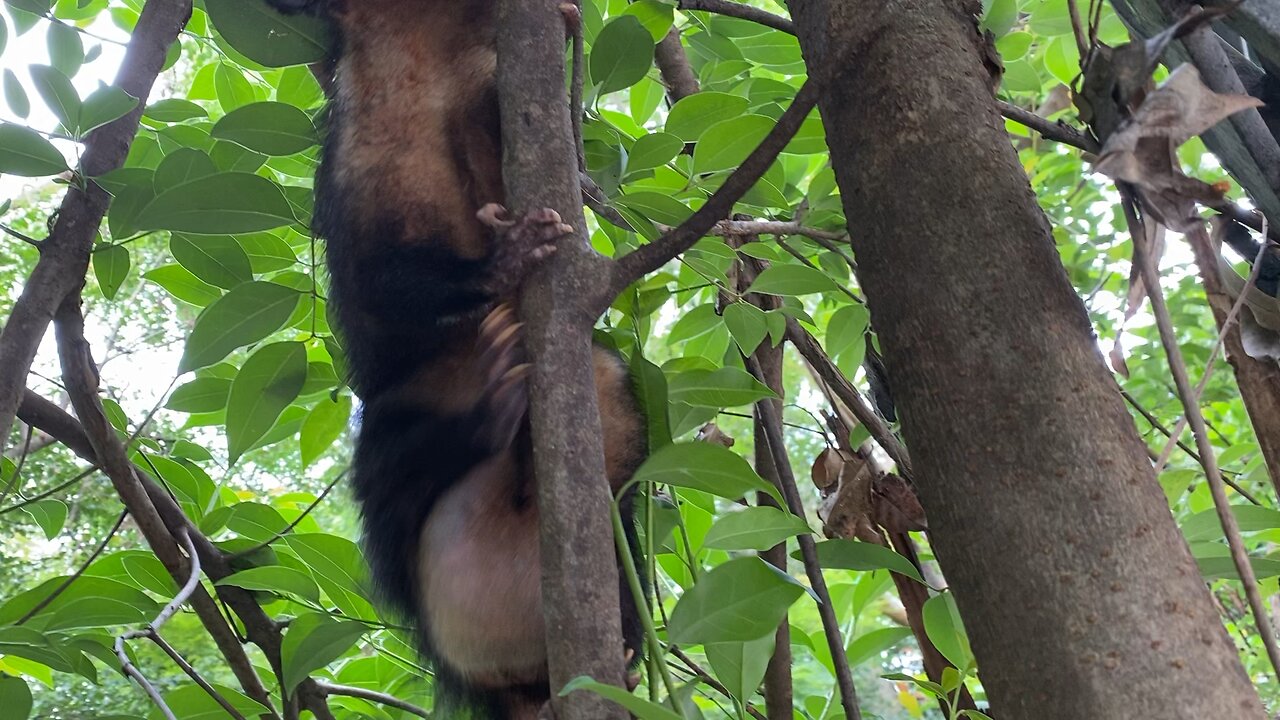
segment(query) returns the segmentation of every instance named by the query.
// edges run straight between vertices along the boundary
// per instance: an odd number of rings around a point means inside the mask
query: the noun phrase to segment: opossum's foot
[[[498,236],[490,263],[491,290],[497,297],[508,297],[513,294],[525,277],[556,250],[556,242],[575,230],[569,225],[564,223],[556,211],[546,208],[530,211],[515,220],[509,218],[510,213],[503,206],[496,203],[488,203],[477,212],[477,218],[484,224],[494,229]]]
[[[624,679],[628,692],[634,691],[640,683],[641,679],[641,675],[638,670],[632,670],[626,674]],[[624,654],[624,667],[630,668],[635,658],[635,650],[631,648],[626,648]]]
[[[499,450],[510,446],[528,411],[527,378],[530,367],[524,360],[521,338],[522,324],[518,322],[511,306],[503,304],[495,308],[481,324],[478,339],[478,361],[485,378],[484,408],[487,414],[483,430],[492,448]]]

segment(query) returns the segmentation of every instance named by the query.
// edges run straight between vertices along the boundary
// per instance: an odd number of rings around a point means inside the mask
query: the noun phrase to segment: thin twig
[[[346,475],[346,469],[336,475],[311,504],[294,520],[281,530],[274,534],[270,538],[247,549],[230,556],[229,560],[233,560],[250,555],[270,545],[277,540],[288,534],[310,514],[325,498]]]
[[[71,479],[37,495],[32,496],[5,508],[0,508],[0,515],[21,509],[54,495],[80,482],[98,470],[98,467],[94,466],[79,473]]]
[[[1090,46],[1085,27],[1082,21],[1077,2],[1077,0],[1067,0],[1067,4],[1074,37],[1077,47],[1079,58],[1087,58]]]
[[[812,588],[818,599],[818,608],[828,644],[846,718],[850,720],[862,720],[840,626],[817,556],[816,545],[811,534],[802,533],[797,536],[804,566]],[[781,490],[789,510],[798,517],[804,517],[805,512],[783,440],[781,418],[768,398],[755,404],[781,485]],[[764,377],[756,358],[747,358],[751,372],[758,381],[764,382]]]
[[[876,412],[868,400],[852,384],[835,365],[816,339],[793,318],[787,318],[786,337],[830,387],[834,393],[898,466],[898,474],[911,481],[915,481],[911,460],[906,449],[892,432],[886,422]]]
[[[1204,419],[1194,394],[1160,284],[1159,272],[1146,250],[1145,226],[1136,214],[1135,195],[1125,183],[1119,183],[1124,213],[1131,233],[1134,250],[1134,261],[1139,267],[1177,390],[1190,423],[1217,513],[1237,572],[1241,580],[1261,639],[1274,671],[1280,677],[1280,652],[1267,609],[1259,590],[1255,574],[1241,536],[1239,526],[1231,507],[1213,449],[1208,437]]]
[[[1171,431],[1161,423],[1159,419],[1139,403],[1128,391],[1121,389],[1121,394],[1131,407],[1146,419],[1153,428],[1168,438],[1173,438]],[[1223,480],[1246,500],[1255,505],[1262,506],[1262,503],[1249,492],[1226,474],[1229,471],[1223,470]],[[1200,456],[1195,450],[1179,439],[1176,439],[1177,446],[1199,464]],[[1159,455],[1149,449],[1153,461],[1158,459]]]
[[[43,243],[4,224],[0,224],[0,231],[26,243],[38,249],[42,247]]]
[[[738,236],[775,235],[787,236],[792,235],[802,236],[819,241],[848,241],[848,232],[824,230],[805,226],[795,221],[759,220],[720,220],[704,233],[704,236],[722,236],[727,237]],[[667,233],[673,230],[672,225],[654,224],[660,231]]]
[[[424,718],[432,718],[431,714],[426,710],[400,699],[385,693],[358,687],[336,684],[321,680],[316,680],[315,685],[318,690],[327,695],[336,695],[360,698],[398,709],[416,716]]]
[[[1101,151],[1100,144],[1084,132],[1061,121],[1051,121],[1033,112],[1004,101],[997,100],[996,105],[1001,115],[1035,131],[1044,138],[1074,147],[1096,155]]]
[[[132,639],[143,638],[154,639],[157,631],[185,604],[200,585],[200,560],[189,534],[184,531],[180,531],[177,538],[187,552],[190,571],[190,575],[185,584],[170,602],[166,604],[145,629],[131,631],[117,637],[114,646],[115,652],[122,664],[122,670],[140,684],[155,705],[160,709],[169,720],[178,720],[156,689],[133,663],[127,654],[127,642]]]
[[[1270,245],[1264,230],[1264,239],[1253,262],[1249,276],[1223,322],[1206,363],[1205,371],[1195,389],[1191,402],[1198,407],[1208,382],[1212,375],[1217,357],[1223,346],[1227,336],[1237,321],[1240,312],[1244,305],[1250,288],[1254,287],[1263,264],[1262,260]],[[1180,437],[1188,422],[1188,418],[1185,414],[1178,422],[1170,434],[1170,439],[1157,462],[1155,469],[1157,474],[1162,471],[1170,456],[1176,439]],[[1264,228],[1267,224],[1264,217]]]
[[[182,670],[235,720],[247,720],[244,716],[215,688],[180,654],[156,631],[152,631],[148,637],[168,655]]]
[[[823,272],[820,268],[801,253],[792,247],[781,237],[776,237],[775,241],[782,249],[808,267],[818,271]],[[865,300],[855,293],[847,288],[844,284],[837,283],[835,288],[860,305],[865,305]]]
[[[617,260],[612,269],[611,290],[607,297],[614,298],[629,285],[650,272],[654,271],[692,246],[719,221],[727,218],[736,202],[762,177],[816,105],[820,86],[812,79],[808,79],[771,131],[702,206],[673,231]]]
[[[789,19],[746,4],[729,0],[678,0],[677,7],[682,11],[702,11],[751,21],[792,35],[796,33],[794,23]]]
[[[575,0],[572,4],[577,14],[575,18],[567,21],[572,37],[572,61],[570,95],[570,107],[574,142],[579,174],[586,174],[586,165],[583,135],[584,95],[585,58],[584,49],[583,20],[581,10],[581,0]]]
[[[0,502],[4,501],[9,493],[14,491],[16,487],[20,491],[21,486],[18,483],[27,458],[29,456],[34,428],[28,424],[24,436],[23,445],[13,472],[10,477],[4,488],[0,490]]]
[[[12,624],[16,625],[22,625],[41,612],[72,585],[89,567],[101,554],[118,531],[128,516],[128,510],[121,512],[114,524],[88,557],[74,573],[69,576],[50,593]]]

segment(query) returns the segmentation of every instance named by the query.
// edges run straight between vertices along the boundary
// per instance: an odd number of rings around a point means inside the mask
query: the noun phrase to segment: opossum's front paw
[[[522,324],[517,321],[513,310],[509,305],[503,304],[495,308],[481,324],[477,344],[479,365],[485,379],[484,408],[488,417],[482,425],[486,443],[496,451],[510,446],[528,411],[527,378],[530,367],[525,361],[521,341]]]
[[[494,286],[493,291],[500,297],[505,297],[514,292],[526,276],[544,260],[556,251],[556,242],[575,230],[569,225],[564,223],[556,211],[546,208],[531,211],[513,221],[504,207],[494,202],[481,207],[476,216],[484,224],[494,229],[498,237],[490,264],[490,271]]]

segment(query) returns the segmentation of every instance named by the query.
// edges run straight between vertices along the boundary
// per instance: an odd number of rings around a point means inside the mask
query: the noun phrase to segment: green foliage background
[[[430,708],[433,690],[407,636],[371,603],[352,504],[341,482],[358,404],[342,382],[344,358],[328,320],[321,245],[307,231],[324,96],[305,64],[322,57],[325,28],[242,0],[203,0],[173,50],[124,168],[95,179],[115,196],[95,249],[85,306],[110,416],[140,466],[169,489],[200,529],[230,553],[253,550],[230,583],[256,591],[269,615],[290,622],[283,641],[286,684],[310,675],[381,691]],[[641,475],[677,503],[656,508],[653,563],[663,604],[658,628],[723,683],[733,698],[693,683],[684,690],[686,717],[743,717],[772,648],[771,626],[790,609],[798,718],[841,718],[822,627],[798,567],[787,577],[769,571],[748,551],[816,527],[817,492],[803,487],[810,518],[740,508],[731,501],[763,483],[743,458],[751,457],[750,403],[769,394],[743,370],[740,353],[780,339],[785,316],[803,320],[847,374],[859,382],[869,318],[846,260],[819,244],[793,235],[750,242],[740,252],[773,263],[752,289],[782,297],[782,309],[765,312],[741,302],[728,275],[735,256],[721,238],[710,238],[618,299],[599,332],[629,357],[644,390],[656,455]],[[743,20],[679,11],[661,0],[583,0],[588,66],[585,147],[589,173],[637,233],[592,218],[592,243],[606,255],[626,251],[689,216],[768,131],[805,77],[796,38]],[[111,648],[116,635],[143,626],[176,589],[128,521],[67,591],[20,626],[16,622],[89,557],[121,511],[106,479],[36,433],[31,453],[3,458],[0,480],[0,716],[54,718],[161,717],[121,674]],[[128,38],[142,5],[136,0],[7,0],[1,40],[6,123],[0,126],[0,173],[34,180],[5,204],[0,242],[0,314],[6,317],[37,257],[19,235],[41,238],[84,134],[132,109],[132,99],[108,88],[80,93],[70,79],[113,74],[100,49]],[[1088,173],[1079,153],[1041,140],[1010,122],[1012,140],[1053,227],[1060,254],[1106,346],[1116,338],[1131,251],[1106,180]],[[886,570],[902,562],[836,542],[824,548],[824,560],[865,712],[883,718],[942,717],[927,685],[911,632],[892,621],[896,599]],[[1080,69],[1064,0],[989,0],[984,19],[1006,64],[1001,98],[1034,110],[1059,97]],[[1231,570],[1199,467],[1178,451],[1160,482],[1223,609],[1222,616],[1269,705],[1280,703]],[[1280,562],[1271,555],[1280,524],[1264,466],[1230,375],[1220,371],[1204,396],[1222,466],[1266,506],[1238,506],[1266,593],[1276,594]],[[816,113],[737,211],[841,232],[845,222]],[[1130,376],[1120,382],[1136,403],[1172,427],[1180,411],[1151,323],[1141,313],[1124,332]],[[1175,247],[1165,261],[1167,289],[1185,354],[1201,373],[1216,332],[1186,253]],[[801,471],[831,442],[813,414],[824,405],[801,364],[787,357],[788,451]],[[165,638],[247,715],[255,712],[193,615],[183,612],[164,629]],[[226,716],[154,646],[135,641],[136,661],[181,718]],[[654,45],[676,24],[703,91],[670,106],[653,63]],[[981,688],[945,593],[929,604],[930,634],[949,659],[971,670],[963,680],[980,700]],[[400,718],[409,714],[356,698],[332,697],[338,718]],[[1183,162],[1204,180],[1223,179],[1217,164],[1195,139],[1181,150]],[[21,74],[13,43],[42,36],[51,61]],[[52,355],[42,353],[32,385],[56,401],[62,399]],[[691,442],[695,431],[712,420],[737,441],[731,450]],[[1128,36],[1109,8],[1103,15],[1102,40],[1121,44]],[[1157,451],[1166,440],[1139,417],[1138,425]],[[274,677],[254,649],[262,677]],[[717,292],[732,302],[717,314]]]

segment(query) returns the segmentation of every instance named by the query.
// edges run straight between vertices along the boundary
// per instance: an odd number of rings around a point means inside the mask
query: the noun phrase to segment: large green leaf
[[[888,548],[882,546],[864,542],[840,539],[836,539],[817,543],[818,561],[824,569],[841,569],[862,571],[880,569],[888,569],[922,583],[925,582],[917,569],[908,559]]]
[[[311,119],[297,107],[285,103],[268,101],[249,104],[232,111],[217,122],[210,133],[212,137],[237,143],[249,149],[266,155],[281,156],[291,155],[303,151],[319,142],[319,138]]]
[[[198,318],[188,339],[179,367],[179,372],[191,371],[220,361],[235,349],[261,340],[282,327],[292,314],[301,296],[296,290],[272,282],[254,281],[238,286],[208,306]]]
[[[94,249],[92,256],[92,263],[99,286],[104,296],[109,300],[114,299],[116,294],[127,277],[131,266],[131,260],[128,248],[123,245],[115,244],[103,244]]]
[[[609,21],[596,38],[590,54],[589,65],[592,81],[602,94],[630,87],[644,77],[652,65],[655,41],[636,16],[630,15],[621,15]]]
[[[4,717],[14,720],[25,720],[29,717],[32,710],[33,700],[31,692],[26,682],[22,678],[5,675],[0,675],[0,708],[4,708]]]
[[[262,347],[252,354],[233,380],[228,400],[226,425],[229,459],[232,464],[270,430],[283,411],[297,396],[306,380],[307,366],[305,345],[299,342],[281,342]]]
[[[140,211],[137,221],[143,230],[167,230],[199,234],[224,234],[245,233],[272,229],[297,222],[293,210],[279,185],[261,176],[242,172],[225,172],[197,178],[163,191]]]
[[[836,284],[825,272],[806,265],[790,264],[773,265],[764,270],[750,286],[749,291],[761,293],[791,296],[797,296],[838,289]]]
[[[714,524],[703,540],[704,547],[732,551],[752,550],[761,551],[771,548],[792,536],[812,532],[806,521],[792,514],[770,506],[758,506],[725,513]]]
[[[734,367],[724,367],[713,371],[697,369],[680,372],[669,378],[668,386],[670,401],[705,407],[726,408],[750,404],[764,398],[775,397],[774,393],[745,371]]]
[[[728,561],[701,577],[693,587],[682,595],[670,615],[668,633],[671,641],[680,644],[695,644],[752,641],[774,632],[789,608],[806,591],[795,579],[755,557],[746,557]]]
[[[637,471],[634,477],[636,481],[670,485],[705,491],[733,501],[758,491],[766,492],[780,500],[776,488],[759,476],[741,456],[721,446],[694,442],[668,445],[651,455]]]
[[[747,642],[717,643],[706,644],[704,651],[717,679],[721,681],[733,696],[740,701],[749,700],[755,693],[763,679],[770,659],[775,649],[776,637],[774,633],[767,633],[761,638]]]
[[[175,260],[194,275],[209,284],[228,289],[234,288],[253,279],[253,275],[250,260],[243,248],[234,237],[222,235],[206,236],[191,236],[174,233],[170,239],[170,248]]]
[[[216,584],[234,586],[249,590],[256,590],[273,592],[300,597],[316,603],[320,602],[320,589],[307,574],[292,568],[280,566],[269,566],[252,568],[235,573],[218,581]]]
[[[952,594],[944,593],[930,598],[925,604],[922,611],[922,618],[927,635],[943,656],[958,668],[968,668],[973,661],[973,655]]]
[[[326,398],[320,400],[308,415],[301,428],[300,439],[302,466],[307,467],[325,452],[341,434],[351,415],[351,398],[342,394],[336,401]]]
[[[287,691],[292,693],[293,689],[313,671],[323,667],[342,656],[367,631],[363,624],[355,622],[339,622],[322,613],[309,613],[294,619],[285,633],[281,648],[281,659],[283,671],[282,681]]]
[[[592,692],[625,708],[639,720],[684,720],[682,716],[665,707],[644,699],[619,687],[598,682],[587,676],[580,676],[568,682],[559,693],[562,697],[576,691],[585,691]]]
[[[8,123],[0,123],[0,173],[28,177],[37,177],[57,174],[68,169],[62,154],[46,139],[31,129]]]
[[[271,8],[268,3],[255,0],[205,0],[205,7],[215,27],[233,48],[253,60],[269,67],[309,64],[327,58],[330,44],[327,25],[316,17],[303,14],[285,15]]]
[[[693,173],[707,173],[736,167],[749,155],[776,124],[776,120],[760,115],[743,115],[718,122],[702,133],[696,144],[693,157]]]
[[[705,91],[683,98],[675,104],[668,115],[664,130],[688,142],[697,141],[706,130],[719,122],[741,115],[748,108],[748,101],[743,97],[720,92]]]

